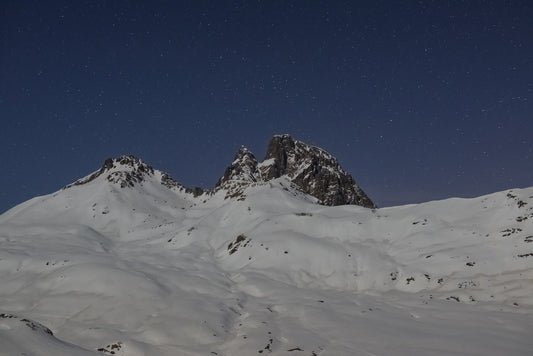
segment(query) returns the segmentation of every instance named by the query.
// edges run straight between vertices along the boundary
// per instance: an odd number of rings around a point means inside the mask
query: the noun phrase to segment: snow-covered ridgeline
[[[120,158],[109,163],[102,173],[47,196],[35,198],[0,215],[0,313],[14,317],[0,318],[0,350],[13,354],[24,352],[36,355],[98,353],[122,355],[245,355],[270,353],[274,355],[443,354],[523,355],[530,351],[533,303],[533,188],[505,191],[473,199],[455,199],[381,209],[346,206],[327,207],[316,204],[317,198],[305,194],[286,176],[242,186],[241,196],[230,197],[225,186],[210,194],[195,194],[169,182],[168,175],[138,163]],[[49,334],[38,322],[44,324],[54,335]]]

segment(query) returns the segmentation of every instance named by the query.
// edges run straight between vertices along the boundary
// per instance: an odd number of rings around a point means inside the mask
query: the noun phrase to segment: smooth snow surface
[[[315,200],[298,192],[284,179],[248,187],[239,198],[227,199],[225,191],[194,197],[183,190],[169,188],[161,184],[161,173],[156,171],[131,187],[122,188],[102,175],[90,181],[23,203],[0,216],[0,354],[4,355],[218,355],[233,356],[266,355],[532,355],[533,340],[533,188],[501,192],[474,199],[451,199],[423,204],[371,210],[355,206],[326,207],[314,204]]]

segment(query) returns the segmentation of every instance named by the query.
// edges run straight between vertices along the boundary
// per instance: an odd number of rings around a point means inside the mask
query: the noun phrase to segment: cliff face
[[[239,150],[231,166],[227,168],[224,175],[217,184],[217,188],[241,186],[254,182],[267,182],[273,179],[285,176],[302,191],[317,198],[320,204],[333,206],[338,205],[358,205],[374,209],[375,205],[362,189],[357,186],[352,176],[343,170],[336,158],[320,148],[308,145],[287,135],[276,135],[270,141],[267,149],[266,158],[259,164],[253,154],[244,147]]]

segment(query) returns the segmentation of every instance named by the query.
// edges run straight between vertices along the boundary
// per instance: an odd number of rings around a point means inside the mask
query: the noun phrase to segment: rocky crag
[[[215,189],[225,188],[235,192],[240,188],[245,188],[248,184],[266,182],[285,176],[300,190],[318,199],[318,203],[331,206],[340,205],[358,205],[370,208],[377,207],[361,188],[357,186],[352,176],[342,169],[337,159],[321,148],[315,147],[294,139],[288,135],[276,135],[269,142],[265,159],[259,163],[253,154],[246,147],[241,147],[237,153],[234,160],[219,180]]]

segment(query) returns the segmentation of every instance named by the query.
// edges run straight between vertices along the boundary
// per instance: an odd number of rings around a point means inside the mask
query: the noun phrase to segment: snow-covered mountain
[[[243,147],[213,192],[189,191],[166,174],[129,155],[106,161],[100,169],[55,193],[25,202],[0,215],[0,354],[13,355],[238,355],[529,355],[533,346],[533,188],[509,190],[473,199],[452,199],[390,208],[372,209],[354,205],[325,206],[335,204],[335,194],[320,196],[305,185],[310,176],[305,164],[296,168],[303,152],[270,150],[262,164]],[[332,159],[309,157],[316,167],[331,167]],[[296,151],[307,149],[293,140]],[[286,135],[272,140],[287,141]]]

